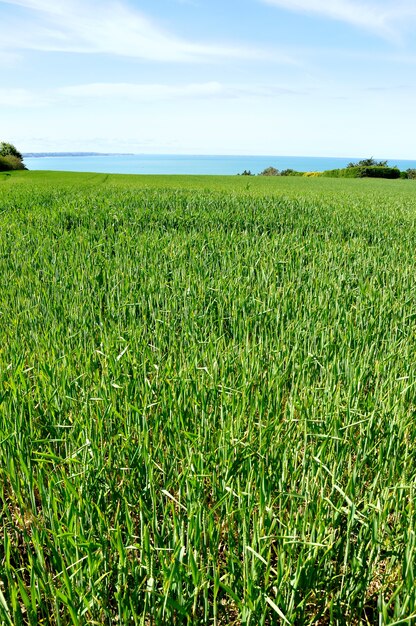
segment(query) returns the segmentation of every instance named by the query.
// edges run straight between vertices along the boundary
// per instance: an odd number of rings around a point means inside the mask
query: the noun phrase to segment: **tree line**
[[[291,169],[287,169],[280,171],[271,165],[258,174],[260,176],[314,176],[331,177],[364,178],[368,177],[377,178],[388,178],[393,179],[397,178],[408,179],[416,179],[416,169],[410,168],[404,171],[400,171],[396,166],[392,167],[388,165],[388,161],[377,161],[372,157],[355,162],[351,162],[344,168],[337,169],[320,172],[302,172]],[[250,170],[245,170],[239,175],[248,176],[254,175]]]

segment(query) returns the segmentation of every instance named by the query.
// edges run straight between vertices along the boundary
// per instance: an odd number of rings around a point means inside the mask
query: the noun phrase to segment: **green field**
[[[263,625],[412,625],[416,623],[416,259],[416,183],[412,181],[239,177],[159,177],[19,172],[0,174],[0,460],[0,623],[7,625]]]

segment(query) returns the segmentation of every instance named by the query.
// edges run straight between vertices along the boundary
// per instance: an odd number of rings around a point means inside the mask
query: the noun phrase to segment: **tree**
[[[280,171],[272,166],[270,166],[265,169],[258,175],[263,176],[278,176]]]
[[[0,142],[0,156],[6,157],[10,157],[9,156],[18,158],[21,161],[23,161],[23,157],[21,153],[18,151],[14,145],[6,142]]]
[[[358,167],[387,167],[388,162],[387,160],[383,161],[377,161],[372,157],[369,158],[361,160],[356,163],[350,162],[347,166],[347,168]]]
[[[303,174],[303,172],[299,172],[291,168],[289,168],[284,170],[283,169],[280,173],[280,176],[302,176]]]
[[[18,151],[14,145],[6,142],[0,142],[0,171],[17,170],[27,169],[26,168],[23,162],[23,158],[22,154]]]

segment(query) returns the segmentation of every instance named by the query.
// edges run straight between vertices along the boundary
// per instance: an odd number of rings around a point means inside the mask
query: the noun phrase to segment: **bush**
[[[387,167],[388,163],[388,161],[377,161],[372,157],[369,158],[361,160],[356,163],[349,163],[346,168],[365,167]]]
[[[279,170],[271,166],[269,166],[260,173],[259,172],[259,176],[279,176]]]
[[[341,169],[330,170],[323,172],[323,176],[328,177],[364,178],[368,177],[373,178],[379,178],[396,179],[400,177],[400,171],[397,167],[377,166],[354,166]]]
[[[14,156],[0,156],[0,171],[23,170],[27,169],[26,168],[22,161],[18,157]]]
[[[416,179],[416,169],[410,168],[406,170],[407,178],[410,179]]]
[[[9,163],[8,163],[6,158],[0,156],[0,171],[8,171],[11,169]]]
[[[240,174],[237,175],[246,176],[251,176],[253,175],[250,170],[245,170]]]
[[[281,176],[303,176],[304,173],[289,168],[289,169],[282,170],[280,173]]]
[[[23,157],[22,155],[16,148],[13,144],[5,142],[0,142],[0,156],[3,157],[15,157],[21,161],[23,161]]]
[[[306,172],[302,175],[305,177],[318,177],[322,176],[322,172]]]
[[[342,177],[351,178],[355,178],[359,176],[359,167],[347,167],[349,168],[328,170],[323,172],[322,175],[326,177],[333,177],[337,178]]]
[[[397,167],[377,166],[371,166],[369,167],[362,167],[358,168],[359,170],[358,177],[365,177],[395,179],[400,178],[400,171]]]
[[[16,148],[13,144],[5,142],[0,142],[0,171],[19,170],[26,169],[26,168],[23,162],[23,156]]]

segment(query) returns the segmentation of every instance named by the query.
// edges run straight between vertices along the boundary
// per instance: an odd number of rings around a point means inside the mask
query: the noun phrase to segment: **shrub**
[[[356,163],[349,163],[346,168],[365,167],[387,167],[388,161],[377,161],[372,157],[369,158],[361,160]]]
[[[21,170],[27,169],[26,168],[22,161],[18,157],[14,156],[0,156],[0,171]]]
[[[243,176],[251,176],[253,175],[250,170],[245,170],[240,174]],[[238,175],[240,175],[239,173]]]
[[[410,179],[416,179],[416,169],[410,168],[406,170],[407,178]]]
[[[11,169],[9,163],[8,163],[6,158],[0,156],[0,171],[8,171]]]
[[[0,142],[0,156],[3,157],[8,157],[10,156],[18,158],[21,161],[23,161],[23,157],[22,155],[16,148],[13,144],[5,142]]]
[[[348,167],[350,168],[338,169],[328,170],[323,172],[322,175],[326,177],[337,177],[335,178],[341,177],[354,178],[358,177],[360,168],[356,167]]]
[[[370,177],[379,178],[396,179],[400,177],[400,171],[397,167],[377,166],[371,166],[367,167],[362,167],[358,168],[359,170],[358,177]]]
[[[0,142],[0,171],[2,171],[26,169],[23,162],[23,156],[16,148],[13,144],[5,142]]]
[[[302,176],[307,177],[318,177],[322,176],[322,173],[320,172],[306,172],[302,174],[304,175]]]
[[[330,170],[323,172],[323,176],[328,177],[337,177],[360,178],[370,177],[371,178],[379,178],[396,179],[400,177],[400,171],[397,167],[377,166],[355,166],[341,169]]]
[[[289,168],[289,169],[282,170],[280,173],[281,176],[303,176],[303,172],[300,172]]]
[[[279,176],[279,170],[273,167],[274,166],[269,166],[260,173],[258,174],[261,176]]]

